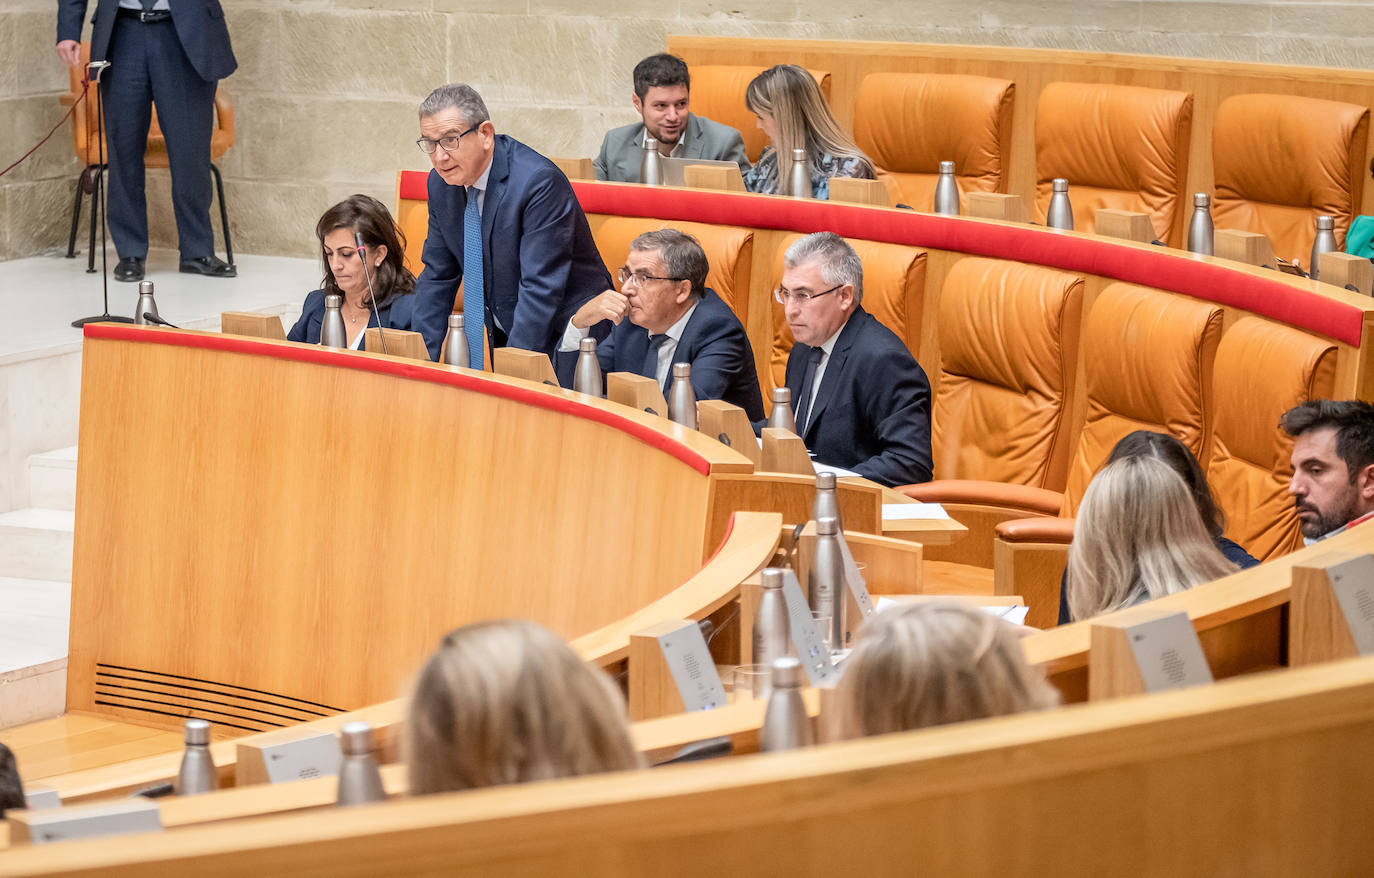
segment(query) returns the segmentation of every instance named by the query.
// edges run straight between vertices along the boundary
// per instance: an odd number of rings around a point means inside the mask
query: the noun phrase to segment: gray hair
[[[853,248],[840,236],[831,232],[819,232],[804,236],[789,246],[784,255],[785,267],[791,269],[813,261],[819,261],[822,280],[829,286],[853,284],[856,301],[862,305],[863,291],[863,273],[862,262]]]
[[[669,277],[689,280],[692,285],[692,294],[699,298],[704,297],[706,279],[709,269],[709,264],[703,249],[696,238],[677,229],[665,228],[642,233],[631,242],[630,250],[640,252],[657,251]]]
[[[457,83],[449,83],[436,88],[424,99],[419,108],[419,119],[426,119],[448,109],[457,109],[467,125],[477,125],[490,119],[486,105],[477,91],[467,84]]]

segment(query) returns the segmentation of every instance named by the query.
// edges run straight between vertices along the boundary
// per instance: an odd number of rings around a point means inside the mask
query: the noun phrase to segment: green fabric
[[[1374,216],[1357,216],[1351,223],[1346,240],[1346,253],[1374,259]]]

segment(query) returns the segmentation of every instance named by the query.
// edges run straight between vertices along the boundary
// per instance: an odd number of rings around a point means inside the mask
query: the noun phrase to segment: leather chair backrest
[[[1213,218],[1216,227],[1263,233],[1270,239],[1275,255],[1288,260],[1300,258],[1304,267],[1308,264],[1317,215],[1328,214],[1335,218],[1337,239],[1340,243],[1361,201],[1370,110],[1366,107],[1327,100],[1289,95],[1247,94],[1228,97],[1217,108],[1213,132],[1215,187]]]
[[[705,252],[709,266],[707,283],[735,312],[741,322],[747,324],[754,237],[753,230],[740,227],[681,221],[670,222],[651,218],[595,216],[589,218],[597,247],[613,279],[620,267],[625,265],[631,242],[641,233],[662,228],[673,228],[695,237]]]
[[[1079,328],[1084,281],[1080,275],[1004,260],[969,257],[957,260],[946,276],[939,300],[940,375],[932,419],[936,477],[944,479],[982,479],[1061,491],[1070,457],[1071,399],[1075,385]]]
[[[1118,441],[1133,430],[1144,429],[1167,433],[1183,441],[1205,466],[1210,438],[1212,372],[1224,314],[1219,306],[1178,295],[1124,283],[1112,283],[1093,302],[1082,329],[1080,347],[1087,398],[1085,419],[1070,469],[1061,515],[1073,516],[1089,482]]]
[[[743,137],[749,162],[757,162],[768,141],[766,135],[757,127],[756,118],[747,108],[745,96],[749,82],[769,67],[765,66],[702,65],[690,67],[690,108],[693,113],[739,130]],[[831,78],[828,71],[810,70],[827,102],[830,98]]]
[[[926,250],[905,245],[847,239],[862,260],[864,287],[863,307],[900,338],[915,357],[918,353],[921,337],[921,324],[927,263]],[[773,387],[784,385],[786,365],[794,340],[785,318],[784,307],[771,297],[771,292],[779,286],[783,272],[785,250],[802,235],[794,234],[782,238],[773,256],[771,281],[768,287],[772,317],[773,342],[770,354],[771,386],[762,388],[766,396]],[[768,383],[761,371],[761,383]]]
[[[1077,231],[1093,232],[1096,211],[1102,207],[1149,213],[1157,237],[1173,246],[1181,245],[1185,209],[1190,203],[1185,196],[1193,100],[1191,93],[1122,85],[1057,82],[1046,85],[1039,99],[1035,127],[1037,189],[1034,210],[1037,222],[1045,221],[1053,178],[1067,178]]]
[[[1226,535],[1262,561],[1302,547],[1301,536],[1288,489],[1292,473],[1291,456],[1293,441],[1276,426],[1282,412],[1308,399],[1329,398],[1333,393],[1337,351],[1335,343],[1252,315],[1239,318],[1223,335],[1217,348],[1214,378],[1214,417],[1213,450],[1206,470],[1214,498],[1226,517]]]
[[[876,73],[862,79],[855,101],[854,133],[857,144],[878,165],[879,177],[887,184],[894,203],[903,203],[923,212],[931,210],[940,161],[953,160],[960,191],[1004,192],[1010,146],[1014,88],[1012,81],[972,75]]]

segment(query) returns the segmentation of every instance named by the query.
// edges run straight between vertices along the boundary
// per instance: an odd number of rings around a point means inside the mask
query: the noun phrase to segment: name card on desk
[[[833,665],[822,633],[817,626],[804,592],[794,571],[787,568],[784,572],[783,594],[788,613],[793,646],[807,675],[810,685],[814,687],[827,687],[833,685],[838,675]]]
[[[25,795],[26,805],[29,810],[43,810],[61,807],[61,800],[59,792],[51,787],[37,786],[25,787]]]
[[[670,632],[658,635],[657,640],[665,661],[687,712],[705,710],[726,705],[728,701],[700,627],[694,622]]]
[[[1374,555],[1363,555],[1329,567],[1328,572],[1330,583],[1345,621],[1354,640],[1359,655],[1374,654]]]
[[[34,845],[77,839],[129,834],[162,830],[158,803],[144,799],[137,799],[40,811],[7,814],[22,841],[26,832],[28,841]]]
[[[852,602],[851,609],[856,608],[859,616],[848,621],[846,633],[846,643],[837,646],[850,647],[848,639],[852,630],[857,630],[862,620],[866,619],[875,612],[875,606],[862,575],[845,538],[840,534],[838,540],[842,556],[846,589]]]
[[[1126,626],[1124,631],[1146,691],[1151,692],[1211,683],[1213,678],[1195,630],[1186,613],[1180,612]]]
[[[267,778],[270,783],[279,783],[334,775],[338,774],[342,756],[338,737],[330,733],[322,733],[305,738],[262,747],[261,756]]]
[[[920,520],[949,520],[950,516],[940,503],[934,503],[911,502],[913,503],[883,503],[881,507],[881,517],[883,521]]]

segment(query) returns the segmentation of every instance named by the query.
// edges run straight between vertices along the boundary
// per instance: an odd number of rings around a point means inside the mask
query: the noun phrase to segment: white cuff
[[[577,351],[581,340],[589,335],[589,329],[577,329],[570,318],[561,341],[558,350],[561,352],[568,352]]]

